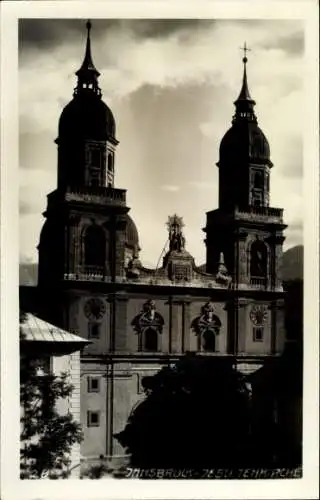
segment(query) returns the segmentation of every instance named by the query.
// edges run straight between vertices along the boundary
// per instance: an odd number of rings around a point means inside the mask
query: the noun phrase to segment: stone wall
[[[70,397],[65,399],[62,399],[57,402],[57,411],[61,414],[71,413],[76,421],[80,422],[80,353],[78,351],[71,354],[62,356],[54,356],[52,359],[52,370],[55,375],[59,376],[63,372],[69,374],[69,382],[73,385],[74,389]],[[74,444],[71,453],[71,477],[78,477],[80,470],[79,466],[80,462],[80,444]]]
[[[155,374],[163,365],[184,355],[188,351],[197,352],[201,349],[199,341],[201,335],[194,330],[194,322],[203,315],[203,307],[208,302],[212,304],[213,313],[220,322],[219,332],[216,336],[214,356],[222,356],[232,354],[230,347],[230,324],[234,324],[234,328],[238,336],[238,356],[268,356],[279,349],[283,342],[280,337],[285,334],[281,326],[281,311],[274,312],[272,300],[259,300],[259,292],[253,292],[250,298],[233,297],[227,292],[223,295],[211,290],[204,293],[185,294],[177,294],[162,293],[155,287],[148,287],[148,294],[137,289],[136,293],[121,290],[110,293],[91,294],[84,290],[75,292],[70,300],[68,320],[70,329],[84,338],[88,338],[89,320],[85,311],[85,305],[91,297],[97,297],[104,303],[104,311],[99,319],[100,327],[99,338],[91,339],[92,344],[84,348],[81,366],[81,419],[85,439],[81,445],[81,454],[88,461],[96,459],[101,455],[108,456],[123,456],[125,452],[113,435],[124,429],[132,409],[143,397],[142,380],[145,375]],[[145,305],[151,300],[161,326],[158,332],[158,350],[154,352],[145,351],[136,319],[145,311]],[[253,324],[250,314],[254,304],[263,305],[266,309],[263,338],[260,342],[253,339]],[[95,426],[88,423],[88,411],[98,414],[98,422]],[[92,392],[89,388],[89,378],[98,379],[99,390]]]

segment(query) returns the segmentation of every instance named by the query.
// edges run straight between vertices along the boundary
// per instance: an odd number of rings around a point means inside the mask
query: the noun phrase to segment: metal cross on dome
[[[244,53],[243,62],[245,62],[246,64],[247,60],[247,52],[251,51],[251,49],[247,47],[246,42],[244,42],[244,46],[239,48],[241,49],[239,50],[243,50]]]

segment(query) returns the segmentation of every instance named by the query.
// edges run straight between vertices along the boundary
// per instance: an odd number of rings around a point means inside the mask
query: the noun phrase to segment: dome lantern
[[[244,50],[244,56],[242,60],[244,65],[243,72],[243,76],[242,87],[239,95],[237,99],[234,103],[236,108],[236,112],[233,118],[233,122],[245,119],[245,120],[255,122],[256,124],[257,120],[254,111],[255,101],[251,97],[248,86],[246,64],[247,66],[248,59],[246,56],[247,51],[252,50],[247,48],[246,43],[244,43],[243,52]]]
[[[100,75],[99,71],[95,67],[92,59],[91,50],[91,46],[90,33],[92,25],[89,19],[86,24],[87,32],[87,37],[85,54],[83,62],[80,68],[76,73],[78,80],[77,86],[74,91],[74,95],[78,94],[84,90],[94,92],[97,96],[101,96],[101,91],[98,85],[98,78]]]

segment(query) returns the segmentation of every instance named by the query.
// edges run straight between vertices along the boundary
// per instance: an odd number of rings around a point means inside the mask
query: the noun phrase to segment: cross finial
[[[244,54],[243,60],[244,64],[246,64],[248,59],[247,58],[247,52],[250,51],[251,51],[251,49],[247,47],[246,42],[244,42],[244,46],[239,49],[243,50]]]
[[[76,73],[78,77],[78,81],[77,86],[75,90],[75,94],[77,94],[81,91],[85,89],[98,95],[101,96],[101,90],[99,89],[97,80],[100,74],[95,67],[92,60],[91,51],[91,42],[90,37],[91,25],[91,21],[87,20],[86,24],[87,32],[87,38],[86,43],[85,54],[83,62],[80,68]]]

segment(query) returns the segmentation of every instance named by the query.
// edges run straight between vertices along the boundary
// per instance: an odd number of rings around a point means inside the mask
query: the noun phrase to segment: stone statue
[[[218,271],[216,275],[216,281],[219,283],[226,284],[224,285],[229,285],[231,281],[231,277],[228,273],[227,267],[226,267],[224,259],[224,255],[221,251],[218,267]]]
[[[214,311],[214,307],[212,302],[210,301],[203,306],[202,311],[204,318],[208,323],[211,323],[213,319]]]
[[[128,259],[127,268],[127,273],[128,277],[138,278],[140,274],[141,262],[139,258],[139,253],[137,248],[135,248],[134,252],[131,259],[129,261]]]
[[[148,300],[143,306],[143,313],[144,313],[146,318],[150,321],[154,320],[155,316],[155,302],[152,300]]]
[[[169,217],[167,224],[169,232],[169,247],[170,251],[174,251],[181,252],[185,247],[185,238],[182,232],[182,228],[184,225],[181,217],[179,217],[175,214]]]

